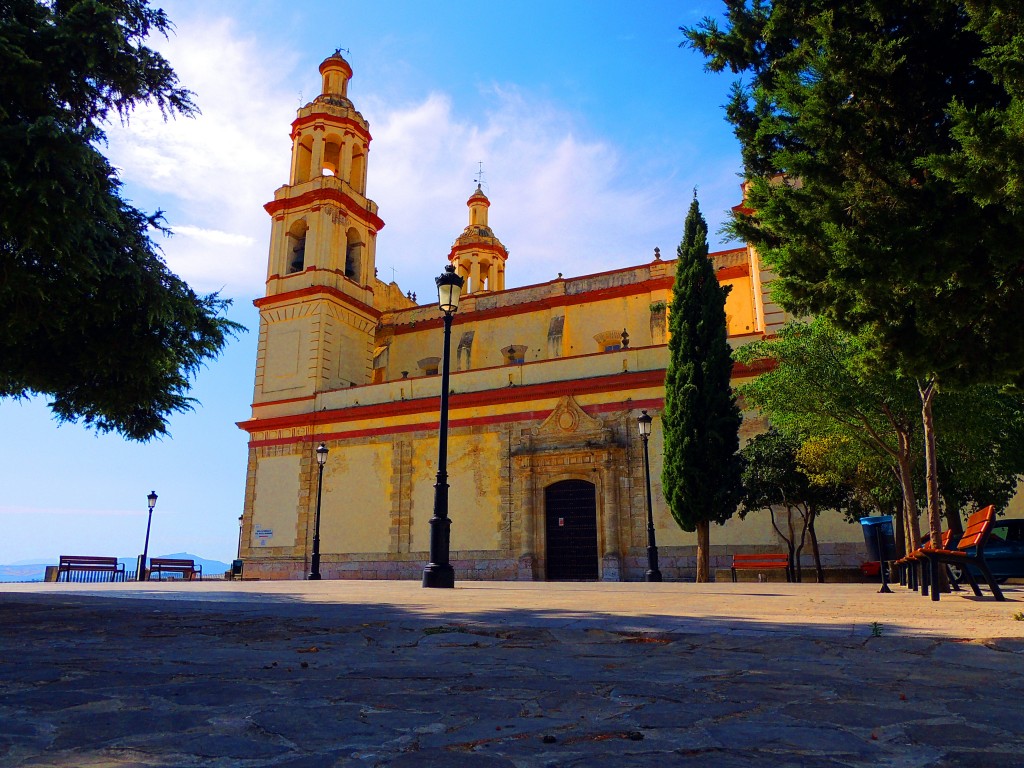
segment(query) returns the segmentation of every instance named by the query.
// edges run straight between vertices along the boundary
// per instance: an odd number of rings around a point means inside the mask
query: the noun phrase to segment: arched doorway
[[[563,480],[545,488],[546,544],[546,574],[548,580],[597,580],[599,575],[596,502],[596,490],[594,484],[581,480]]]

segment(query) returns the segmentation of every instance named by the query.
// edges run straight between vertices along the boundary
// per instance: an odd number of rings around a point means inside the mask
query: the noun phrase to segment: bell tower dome
[[[469,212],[469,223],[451,249],[449,260],[456,268],[457,273],[467,280],[465,294],[485,292],[501,291],[505,289],[505,266],[508,256],[507,250],[489,227],[488,218],[489,201],[479,185],[467,201]]]

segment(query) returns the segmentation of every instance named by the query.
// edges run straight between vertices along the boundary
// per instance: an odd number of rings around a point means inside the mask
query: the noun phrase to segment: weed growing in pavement
[[[1013,614],[1012,618],[1016,621],[1024,621],[1024,611],[1023,611]]]
[[[443,625],[441,626],[424,628],[424,634],[429,635],[451,633],[468,633],[468,631],[465,627],[459,626],[449,626]]]
[[[882,637],[882,625],[877,621],[871,623],[871,637]]]

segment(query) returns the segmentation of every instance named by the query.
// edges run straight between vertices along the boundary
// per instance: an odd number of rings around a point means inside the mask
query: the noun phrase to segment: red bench
[[[920,588],[922,596],[927,596],[930,582],[927,567],[926,551],[931,550],[930,535],[926,534],[922,539],[920,546],[895,562],[901,573],[901,583],[906,583],[908,588],[916,590]],[[941,532],[941,549],[949,549],[956,535],[950,528]],[[954,578],[950,574],[950,582],[954,589],[960,589]]]
[[[938,549],[922,548],[921,552],[927,560],[928,572],[928,579],[931,583],[931,600],[939,601],[938,578],[940,564],[958,565],[977,597],[983,596],[976,580],[967,565],[972,564],[980,570],[996,600],[1006,600],[985,561],[984,550],[995,520],[994,507],[990,505],[974,513],[968,518],[964,533],[955,549],[942,548]]]
[[[732,582],[737,582],[737,570],[776,570],[780,569],[785,571],[787,583],[790,579],[789,557],[784,553],[761,553],[757,554],[734,554],[731,567]]]

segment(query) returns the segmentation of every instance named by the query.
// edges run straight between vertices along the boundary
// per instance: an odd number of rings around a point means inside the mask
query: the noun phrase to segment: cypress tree
[[[742,418],[730,385],[732,358],[727,339],[725,303],[729,288],[720,286],[708,255],[707,228],[695,194],[686,219],[683,239],[678,249],[670,321],[669,361],[666,374],[664,411],[662,415],[665,443],[662,484],[670,512],[683,530],[697,533],[697,582],[709,581],[709,523],[723,523],[734,514],[741,494],[741,465],[738,430]]]

